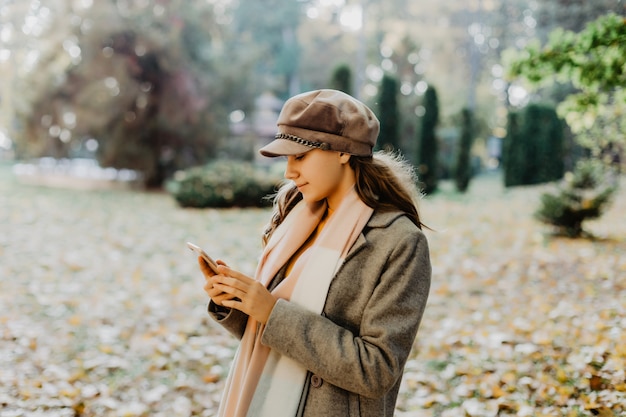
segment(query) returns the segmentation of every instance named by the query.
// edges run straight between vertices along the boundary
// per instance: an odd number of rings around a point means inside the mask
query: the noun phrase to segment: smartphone
[[[203,249],[196,245],[190,242],[187,242],[187,246],[198,255],[202,257],[207,263],[210,268],[213,272],[218,273],[217,269],[217,265],[216,263]]]

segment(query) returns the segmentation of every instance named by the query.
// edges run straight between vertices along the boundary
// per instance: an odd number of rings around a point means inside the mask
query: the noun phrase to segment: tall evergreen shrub
[[[345,64],[341,64],[335,68],[331,77],[330,84],[330,88],[341,91],[348,94],[352,95],[352,74],[351,70],[349,66]]]
[[[389,75],[384,75],[381,84],[381,88],[379,98],[379,107],[378,116],[380,123],[380,132],[377,146],[382,149],[399,150],[400,146],[399,141],[399,112],[397,98],[399,88],[397,80],[393,77]]]
[[[525,143],[520,138],[520,125],[519,121],[521,117],[519,113],[511,111],[507,115],[507,132],[503,142],[503,151],[502,160],[504,175],[504,186],[509,187],[523,184],[525,151],[524,147]]]
[[[564,171],[564,126],[553,107],[548,105],[530,104],[520,113],[509,112],[507,124],[507,135],[504,141],[503,161],[505,186],[530,185],[554,181],[562,178]]]
[[[465,192],[469,185],[472,176],[471,157],[471,148],[475,132],[473,112],[467,108],[461,110],[461,133],[457,148],[457,153],[455,171],[455,182],[457,190],[461,192]]]
[[[417,161],[418,173],[422,184],[423,192],[427,194],[433,193],[437,189],[438,183],[438,142],[436,134],[436,129],[439,119],[439,109],[437,93],[435,87],[429,86],[426,91],[424,97],[424,104],[425,112],[421,120],[422,126],[420,130],[420,134],[418,146]]]
[[[525,184],[538,184],[557,180],[563,177],[564,169],[563,141],[564,137],[564,126],[553,106],[538,104],[530,104],[524,110],[524,124],[522,128],[523,139],[528,143],[527,152],[527,163],[525,179]]]

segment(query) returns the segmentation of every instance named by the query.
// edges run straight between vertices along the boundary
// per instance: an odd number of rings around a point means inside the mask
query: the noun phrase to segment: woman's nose
[[[289,180],[294,180],[297,176],[296,171],[294,168],[293,162],[292,161],[293,157],[288,157],[287,160],[286,169],[285,167],[284,177]]]

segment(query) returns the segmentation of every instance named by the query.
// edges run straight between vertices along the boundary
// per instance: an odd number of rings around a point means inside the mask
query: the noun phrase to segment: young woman
[[[255,276],[249,277],[220,262],[217,275],[199,258],[200,265],[206,280],[205,290],[210,298],[209,313],[241,341],[228,379],[218,415],[228,417],[259,416],[277,417],[393,416],[405,363],[413,344],[426,304],[430,285],[431,269],[428,247],[416,205],[418,196],[412,170],[406,162],[387,153],[372,153],[379,131],[379,121],[368,107],[350,96],[336,90],[318,90],[297,95],[286,102],[278,118],[276,139],[259,151],[267,157],[283,156],[287,158],[285,177],[288,181],[276,194],[273,213],[264,238],[264,248]]]

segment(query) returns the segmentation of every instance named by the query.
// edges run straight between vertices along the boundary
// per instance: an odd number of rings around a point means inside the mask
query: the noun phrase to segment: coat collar
[[[399,217],[400,217],[406,214],[398,209],[393,211],[384,211],[386,212],[375,211],[366,226],[368,228],[383,228],[387,227],[392,223]]]
[[[363,233],[362,231],[350,250],[346,259],[351,257],[367,244],[367,239],[365,235],[366,229],[379,228],[383,228],[387,227],[397,219],[406,214],[398,210],[386,211],[385,212],[375,211],[366,225]]]

